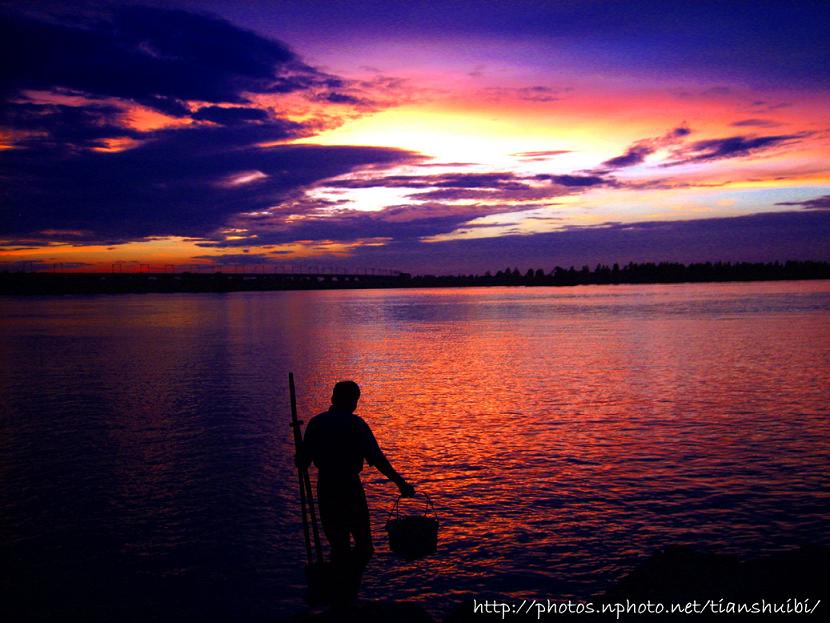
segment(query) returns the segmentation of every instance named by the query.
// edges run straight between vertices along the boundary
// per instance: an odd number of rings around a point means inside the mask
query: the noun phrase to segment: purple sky
[[[112,264],[313,263],[440,273],[654,260],[830,260],[830,47],[825,33],[830,11],[828,2],[691,3],[625,2],[351,2],[179,2],[4,4],[0,10],[0,44],[5,58],[15,58],[2,72],[0,258],[5,265],[61,263],[87,269],[108,269]]]

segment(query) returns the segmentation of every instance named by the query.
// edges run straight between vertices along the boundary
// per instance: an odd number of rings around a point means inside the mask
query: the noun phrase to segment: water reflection
[[[133,613],[136,602],[187,615],[209,612],[264,619],[300,607],[302,546],[288,418],[287,371],[297,374],[299,407],[306,418],[326,407],[333,380],[355,377],[364,392],[360,408],[388,455],[407,477],[434,496],[442,521],[440,555],[406,566],[388,553],[381,530],[395,491],[378,475],[366,478],[379,553],[366,573],[366,597],[425,601],[438,613],[448,605],[445,596],[500,591],[520,596],[589,596],[654,547],[669,543],[695,543],[741,553],[757,553],[805,542],[827,542],[830,447],[830,285],[801,283],[452,290],[295,292],[3,299],[0,460],[3,555],[14,564],[3,591],[40,595],[59,609]]]

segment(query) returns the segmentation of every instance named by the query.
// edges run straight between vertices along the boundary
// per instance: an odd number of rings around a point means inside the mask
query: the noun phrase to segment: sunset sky
[[[0,6],[2,116],[0,120],[0,268],[110,270],[112,265],[268,265],[292,263],[447,273],[637,261],[830,259],[830,2],[796,2],[417,2],[209,1],[160,3],[5,3]]]

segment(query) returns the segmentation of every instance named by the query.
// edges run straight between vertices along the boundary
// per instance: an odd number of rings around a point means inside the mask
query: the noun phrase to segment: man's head
[[[338,410],[352,412],[356,409],[360,394],[359,386],[353,381],[340,381],[334,385],[331,401],[333,407]]]

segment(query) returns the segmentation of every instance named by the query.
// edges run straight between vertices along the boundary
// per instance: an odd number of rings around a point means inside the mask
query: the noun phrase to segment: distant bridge
[[[411,274],[379,268],[347,269],[343,267],[313,266],[270,267],[271,271],[257,265],[197,265],[188,267],[168,265],[159,266],[144,264],[128,265],[134,270],[126,270],[126,264],[115,263],[110,272],[71,272],[58,266],[52,270],[38,266],[39,270],[0,270],[0,293],[39,294],[177,292],[226,292],[239,291],[374,288],[408,286],[411,282]]]
[[[136,265],[131,263],[123,262],[112,263],[112,272],[167,273],[181,273],[204,274],[224,273],[239,274],[303,275],[336,276],[378,276],[393,277],[405,274],[400,271],[390,269],[373,267],[361,268],[327,265],[293,264],[269,264],[223,263],[175,265],[171,264],[157,265],[140,263]]]
[[[384,268],[370,267],[350,267],[342,266],[294,263],[290,264],[222,263],[176,264],[153,264],[134,261],[117,261],[110,264],[110,274],[152,274],[157,275],[168,274],[224,274],[306,276],[364,277],[368,276],[385,277],[398,277],[408,274],[401,271]],[[16,273],[68,273],[91,272],[85,264],[70,262],[55,262],[51,263],[32,261],[8,262],[0,267],[0,271]]]

